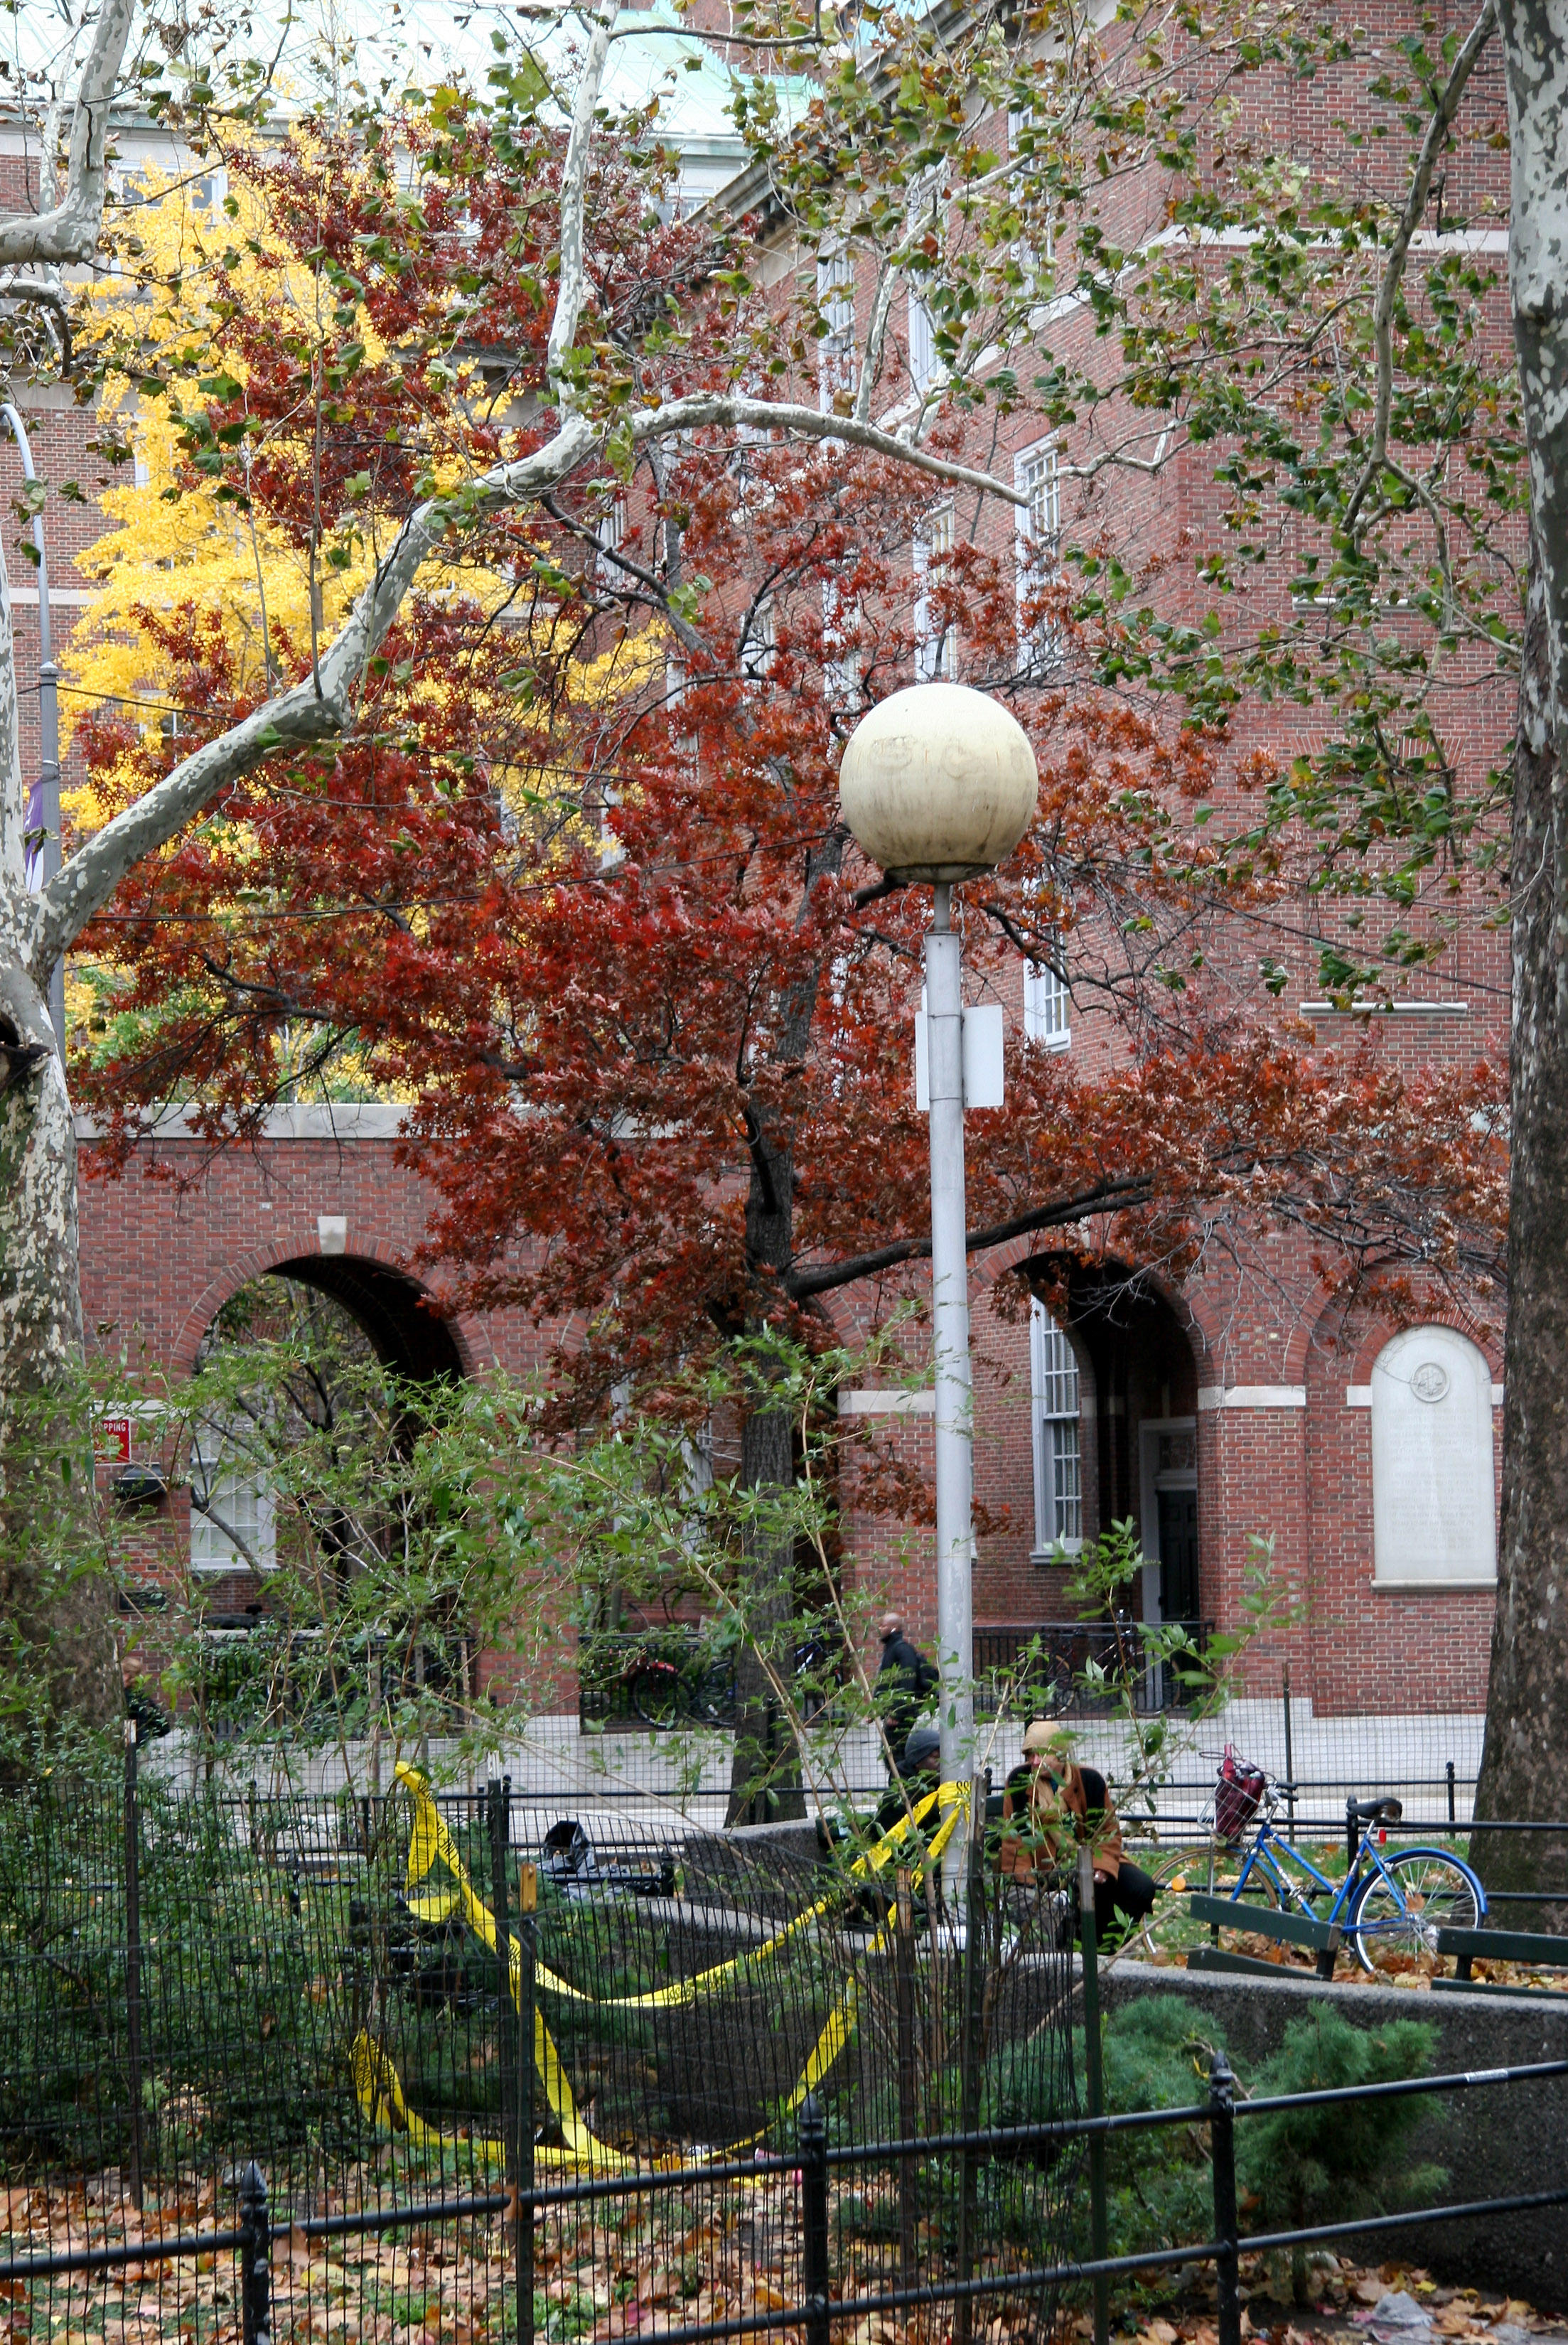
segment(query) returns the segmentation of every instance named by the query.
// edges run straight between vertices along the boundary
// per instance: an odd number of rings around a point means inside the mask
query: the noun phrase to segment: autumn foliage
[[[184,1094],[216,1144],[281,1097],[389,1095],[409,1106],[408,1149],[437,1189],[430,1249],[453,1296],[520,1304],[556,1329],[567,1406],[598,1410],[615,1384],[770,1320],[825,1328],[822,1297],[850,1284],[879,1308],[896,1301],[926,1234],[926,1140],[911,1079],[925,900],[878,888],[837,819],[836,760],[858,714],[912,676],[917,641],[961,630],[965,676],[1007,698],[1035,739],[1042,779],[1039,820],[1012,864],[961,897],[970,986],[1015,1000],[1021,956],[1067,970],[1091,1045],[1066,1058],[1013,1044],[1007,1110],[972,1119],[969,1216],[975,1232],[1179,1270],[1216,1243],[1244,1252],[1270,1226],[1305,1232],[1330,1284],[1436,1274],[1472,1298],[1496,1279],[1505,1178],[1497,1070],[1401,1078],[1369,1037],[1325,1052],[1259,987],[1252,919],[1288,892],[1289,841],[1242,858],[1209,844],[1204,812],[1279,778],[1217,714],[1199,721],[1129,687],[1032,678],[1018,640],[1046,622],[1100,675],[1118,620],[1050,586],[1020,614],[1011,549],[961,497],[954,552],[929,563],[917,613],[910,553],[932,509],[928,482],[873,457],[698,432],[622,476],[607,466],[539,510],[476,525],[411,600],[376,662],[351,735],[248,775],[163,857],[140,865],[83,943],[98,1028],[80,1036],[72,1085],[113,1123],[103,1169],[127,1164],[143,1103]],[[457,110],[406,129],[421,165],[420,203],[394,202],[380,158],[308,128],[273,159],[234,161],[235,244],[217,251],[194,385],[164,330],[146,353],[173,422],[177,488],[221,502],[279,586],[265,641],[200,599],[131,610],[130,636],[178,726],[106,706],[79,726],[96,820],[309,663],[325,610],[365,569],[422,482],[529,441],[541,371],[555,142],[543,129]],[[606,166],[592,213],[592,274],[606,353],[650,332],[672,389],[713,378],[700,320],[714,282],[710,231],[651,216],[632,168]]]

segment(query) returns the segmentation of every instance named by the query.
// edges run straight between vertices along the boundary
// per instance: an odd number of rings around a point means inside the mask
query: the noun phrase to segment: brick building
[[[1472,1713],[1482,1705],[1493,1599],[1502,1392],[1494,1337],[1415,1297],[1413,1324],[1342,1312],[1323,1285],[1306,1239],[1280,1234],[1244,1261],[1217,1253],[1179,1280],[1128,1263],[1125,1278],[1075,1269],[1064,1317],[996,1306],[997,1278],[1032,1266],[1061,1294],[1059,1259],[1037,1239],[1018,1240],[972,1263],[976,1495],[991,1525],[976,1544],[974,1612],[979,1630],[1059,1620],[1070,1610],[1058,1550],[1131,1518],[1147,1558],[1137,1599],[1146,1617],[1233,1624],[1254,1540],[1271,1541],[1277,1567],[1307,1600],[1303,1622],[1264,1658],[1290,1660],[1295,1689],[1324,1714],[1398,1710]],[[428,1309],[412,1266],[432,1200],[415,1172],[393,1163],[397,1111],[367,1106],[284,1112],[259,1150],[217,1157],[184,1193],[135,1178],[83,1187],[83,1290],[88,1328],[139,1344],[167,1366],[187,1368],[223,1301],[264,1273],[300,1278],[339,1297],[384,1353],[420,1372],[531,1365],[543,1339],[511,1315],[446,1322]],[[1376,1045],[1399,1065],[1463,1065],[1506,1049],[1507,939],[1477,918],[1461,923],[1441,974],[1418,973],[1376,1022]],[[917,579],[969,530],[1017,562],[1022,593],[1042,547],[1105,512],[1106,491],[1063,479],[1057,442],[1018,422],[1002,459],[1029,499],[1025,517],[937,497],[914,553]],[[1090,987],[1019,964],[1002,1002],[1014,1034],[1091,1060],[1113,1047]],[[935,1632],[929,1536],[853,1508],[845,1539],[858,1574],[886,1588],[921,1639]],[[1189,461],[1118,494],[1115,525],[1151,553],[1200,540],[1215,511],[1208,473]],[[93,598],[82,568],[97,530],[92,508],[51,495],[46,507],[56,636],[67,632]],[[86,472],[92,415],[62,394],[38,396],[27,411],[38,468],[54,484]],[[929,1467],[929,1395],[860,1390],[839,1395],[844,1416],[870,1421],[902,1457]],[[834,257],[804,256],[775,235],[772,266],[817,269],[847,350],[870,289]],[[1510,707],[1498,680],[1471,677],[1466,753],[1482,762],[1506,739]],[[1315,999],[1310,950],[1287,954],[1289,1003],[1329,1041],[1351,1022]],[[1343,96],[1326,85],[1293,99],[1288,134],[1309,150],[1322,143]],[[930,323],[913,290],[897,327],[909,389],[931,379]],[[916,651],[916,676],[966,674],[961,633],[929,631]],[[14,586],[25,699],[35,675],[37,590]],[[693,190],[708,194],[727,164],[723,138],[704,121]],[[755,208],[760,190],[743,170],[720,199],[736,213]],[[0,495],[15,488],[15,450],[0,446]],[[833,1305],[849,1334],[863,1305],[852,1291]],[[197,1165],[198,1142],[175,1136],[161,1146]],[[8,179],[23,168],[16,141],[0,143]],[[1259,746],[1278,746],[1277,731],[1255,719]],[[190,1536],[175,1494],[173,1536]]]

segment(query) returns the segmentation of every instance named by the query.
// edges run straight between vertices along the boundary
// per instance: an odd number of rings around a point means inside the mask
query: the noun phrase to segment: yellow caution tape
[[[498,1947],[495,1915],[474,1890],[454,1841],[418,1770],[400,1761],[395,1773],[412,1801],[414,1813],[406,1871],[407,1904],[419,1919],[438,1923],[460,1913],[491,1953]],[[596,2137],[582,2119],[553,2038],[536,2003],[533,2055],[548,2106],[561,2136],[561,2145],[535,2149],[536,2165],[595,2172],[622,2172],[635,2163]],[[536,1965],[534,1988],[602,2009],[685,2008],[748,1968],[770,1959],[797,1934],[830,1910],[835,1899],[820,1899],[760,1946],[669,1987],[637,1995],[600,1999],[576,1987],[542,1964]],[[372,2122],[406,2134],[416,2147],[439,2147],[450,2138],[426,2124],[408,2105],[395,2065],[382,2047],[362,2030],[350,2048],[351,2072],[357,2098]],[[936,1863],[968,1806],[968,1786],[946,1782],[923,1797],[847,1869],[850,1878],[874,1878],[897,1853],[901,1842],[935,1810],[942,1816],[925,1860]],[[859,1964],[811,2051],[784,2111],[792,2114],[829,2071],[850,2039],[858,2013]],[[517,1935],[510,1936],[509,1978],[512,1997],[521,2013],[521,1949]],[[439,1860],[451,1875],[452,1888],[416,1894]],[[885,1954],[895,1912],[891,1905],[866,1956]],[[754,2135],[713,2154],[721,2159],[733,2157],[762,2137]],[[476,2146],[486,2155],[501,2157],[501,2144],[481,2140]]]
[[[394,1773],[414,1802],[415,1815],[406,1873],[406,1890],[416,1891],[439,1858],[456,1883],[452,1890],[405,1900],[418,1918],[442,1922],[460,1909],[491,1953],[498,1944],[493,1915],[475,1892],[456,1846],[419,1770],[399,1761]],[[565,1998],[604,2008],[636,2009],[686,2007],[706,1993],[728,1983],[745,1964],[764,1963],[831,1909],[834,1898],[822,1898],[757,1948],[670,1986],[631,1996],[601,1999],[579,1989],[541,1964],[536,1970],[536,1985]],[[847,1869],[850,1877],[864,1879],[884,1870],[905,1839],[936,1809],[955,1817],[967,1803],[967,1786],[946,1782],[924,1796]],[[516,1936],[511,1944],[511,1966],[515,1973],[521,1958]]]

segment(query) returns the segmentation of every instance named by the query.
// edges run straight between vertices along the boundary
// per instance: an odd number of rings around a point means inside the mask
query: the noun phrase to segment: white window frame
[[[276,1569],[276,1497],[258,1460],[249,1464],[221,1424],[207,1418],[192,1428],[191,1466],[190,1562],[193,1573],[212,1576]],[[198,1478],[205,1496],[221,1518],[231,1522],[245,1538],[252,1553],[246,1555],[193,1500]],[[234,1501],[243,1494],[248,1500],[247,1519],[242,1520]]]
[[[622,582],[627,575],[613,561],[606,558],[620,551],[625,540],[629,523],[629,499],[623,491],[617,493],[599,519],[595,532],[599,552],[596,557],[596,567],[601,577],[610,583]]]
[[[1025,963],[1023,1005],[1025,1039],[1054,1051],[1066,1051],[1072,1046],[1071,996],[1067,982],[1053,969],[1043,964]]]
[[[956,547],[956,514],[950,503],[932,514],[916,534],[912,552],[916,590],[914,618],[916,644],[915,663],[916,682],[958,680],[958,637],[956,624],[939,626],[933,612],[929,589],[929,574],[932,562],[950,557]]]
[[[936,349],[936,317],[919,289],[915,275],[907,274],[907,343],[909,376],[915,391],[923,396],[945,379],[946,372]],[[936,175],[927,175],[911,194],[905,216],[906,236],[913,239],[927,219],[938,219],[942,198],[941,182]]]
[[[1016,508],[1016,562],[1020,673],[1036,675],[1053,673],[1061,665],[1063,648],[1058,630],[1045,622],[1027,627],[1024,616],[1026,603],[1059,574],[1060,511],[1059,451],[1054,438],[1037,442],[1014,456],[1015,485],[1027,495],[1027,502]]]
[[[1037,1297],[1032,1301],[1030,1317],[1031,1422],[1035,1497],[1035,1561],[1049,1562],[1055,1553],[1079,1554],[1083,1546],[1083,1508],[1080,1376],[1077,1357],[1068,1336]]]
[[[839,393],[854,394],[856,380],[854,259],[846,245],[837,244],[817,257],[817,304],[829,330],[817,342],[819,411],[830,412]]]
[[[824,577],[821,586],[823,618],[824,688],[829,702],[842,709],[857,706],[862,696],[863,675],[857,657],[849,652],[835,653],[835,645],[844,643],[843,624],[846,618],[853,623],[855,614],[853,603],[846,609],[835,577]]]

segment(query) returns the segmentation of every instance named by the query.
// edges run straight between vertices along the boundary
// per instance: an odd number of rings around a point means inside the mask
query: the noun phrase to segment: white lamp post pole
[[[973,1451],[965,1193],[963,1022],[960,939],[951,922],[952,887],[992,869],[1019,843],[1034,816],[1038,788],[1035,759],[1024,730],[997,701],[966,687],[938,681],[897,692],[867,714],[846,744],[839,774],[844,817],[865,852],[894,879],[934,885],[935,920],[925,945],[931,1184],[937,1612],[941,1697],[941,1757],[944,1780],[966,1779],[973,1762],[972,1548]],[[956,1880],[964,1858],[955,1834],[944,1868]]]
[[[951,924],[951,884],[936,884],[933,926],[926,940],[931,1220],[938,1645],[942,1691],[940,1719],[942,1779],[948,1782],[966,1779],[973,1751],[971,1539],[973,1485],[972,1393],[967,1281],[960,937]]]

